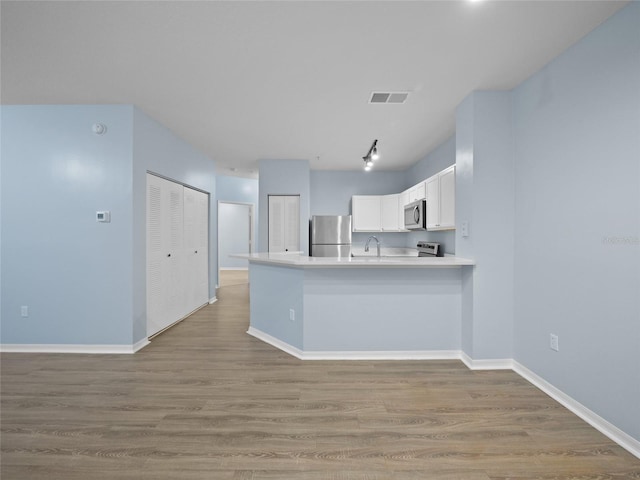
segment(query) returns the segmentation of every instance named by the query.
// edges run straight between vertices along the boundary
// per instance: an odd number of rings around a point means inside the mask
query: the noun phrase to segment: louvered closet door
[[[268,251],[273,253],[284,252],[285,248],[284,243],[284,197],[280,196],[268,196],[268,243],[269,247]]]
[[[270,195],[268,198],[269,206],[268,211],[269,253],[300,251],[300,197],[296,195],[278,196],[280,195]]]
[[[171,323],[171,312],[169,308],[170,285],[168,281],[172,266],[171,257],[168,256],[170,248],[170,233],[169,200],[167,188],[167,181],[156,176],[148,175],[147,180],[147,331],[149,336],[161,330]]]
[[[186,259],[185,284],[187,291],[186,313],[190,313],[208,302],[208,217],[209,195],[189,188],[184,187],[184,213],[185,253]]]
[[[186,315],[186,304],[187,298],[184,286],[185,255],[184,248],[184,223],[183,186],[148,173],[147,180],[147,336],[154,335]]]
[[[284,199],[284,247],[285,251],[291,252],[300,250],[300,196],[285,196]]]

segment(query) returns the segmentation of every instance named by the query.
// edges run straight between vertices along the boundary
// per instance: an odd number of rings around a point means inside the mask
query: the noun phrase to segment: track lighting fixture
[[[377,139],[376,139],[367,153],[363,158],[364,164],[365,164],[364,169],[366,171],[370,171],[373,165],[373,161],[379,159],[379,154],[377,148]]]

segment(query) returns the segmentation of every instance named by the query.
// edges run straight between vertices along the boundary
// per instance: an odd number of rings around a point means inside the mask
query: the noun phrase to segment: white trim
[[[522,377],[541,390],[562,405],[635,456],[640,458],[640,442],[595,413],[536,374],[513,359],[513,370]]]
[[[211,298],[210,298],[208,303],[210,304],[210,305],[214,303],[218,300],[216,296],[215,296]]]
[[[75,344],[4,344],[0,345],[0,352],[7,353],[68,353],[91,354],[132,354],[149,344],[148,340],[145,338],[132,345],[97,345]]]
[[[455,351],[441,350],[439,351],[310,351],[302,353],[302,360],[460,360],[460,351]]]
[[[369,352],[351,351],[309,351],[305,352],[253,327],[249,327],[247,333],[301,360],[419,360],[456,359],[460,360],[471,370],[505,370],[510,369],[535,386],[602,433],[635,456],[640,458],[640,442],[589,409],[542,378],[513,359],[485,359],[475,360],[468,356],[465,352],[453,350],[431,351],[373,351]]]
[[[513,369],[513,359],[483,359],[475,360],[470,357],[464,352],[460,352],[459,359],[471,370],[498,370]]]
[[[260,330],[250,326],[247,332],[250,335],[287,353],[299,359],[303,359],[304,352],[303,351],[264,332]]]
[[[426,351],[303,351],[258,329],[249,326],[247,333],[301,360],[460,360],[460,352],[456,350]]]
[[[148,339],[149,338],[144,338],[134,344],[132,348],[133,352],[132,353],[138,352],[138,351],[142,349],[151,343]]]
[[[220,271],[248,271],[248,267],[220,267]]]

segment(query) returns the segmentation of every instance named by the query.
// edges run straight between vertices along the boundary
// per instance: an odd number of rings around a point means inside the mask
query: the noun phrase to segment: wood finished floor
[[[464,479],[473,480],[542,478],[551,479],[640,479],[640,461],[621,448],[511,371],[472,372],[459,361],[399,361],[301,362],[248,335],[248,288],[246,284],[220,288],[219,300],[158,337],[144,351],[128,355],[2,354],[1,456],[1,480],[203,479],[343,479]]]
[[[237,285],[248,284],[248,270],[220,270],[219,275],[219,283],[220,287],[232,286]]]

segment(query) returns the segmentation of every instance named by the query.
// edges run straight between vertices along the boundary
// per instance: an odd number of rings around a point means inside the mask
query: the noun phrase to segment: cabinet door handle
[[[167,257],[171,257],[171,256],[170,252],[168,255],[167,253]]]
[[[198,252],[196,249],[194,253],[197,254]]]

